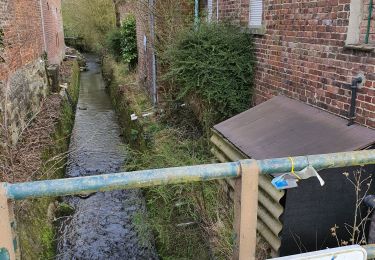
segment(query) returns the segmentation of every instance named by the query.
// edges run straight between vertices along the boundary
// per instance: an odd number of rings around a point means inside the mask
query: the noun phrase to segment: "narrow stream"
[[[137,227],[136,218],[145,214],[145,204],[139,189],[122,191],[100,192],[86,196],[69,196],[63,200],[74,208],[74,214],[63,220],[59,228],[59,233],[57,253],[57,259],[158,259],[150,235],[136,231],[141,229]],[[87,54],[88,71],[81,74],[81,85],[74,127],[72,135],[66,177],[73,177],[107,173],[119,171],[124,162],[126,153],[120,137],[120,129],[109,97],[105,91],[105,85],[101,73],[101,66],[96,63],[97,57]]]

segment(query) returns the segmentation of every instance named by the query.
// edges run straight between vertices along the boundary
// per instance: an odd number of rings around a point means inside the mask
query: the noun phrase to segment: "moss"
[[[16,202],[16,214],[22,259],[53,259],[56,253],[56,241],[54,223],[57,202],[55,198],[43,198]],[[46,147],[40,156],[43,161],[43,167],[38,174],[33,179],[47,179],[60,178],[64,176],[65,169],[66,155],[69,146],[70,134],[72,130],[74,121],[74,109],[68,101],[64,100],[61,107],[61,111],[57,125],[53,134],[54,144],[49,147]],[[78,100],[79,86],[79,65],[75,63],[73,67],[72,79],[69,88],[69,92],[73,100],[75,106]]]
[[[73,207],[66,203],[59,203],[56,210],[55,215],[58,219],[60,217],[69,216],[73,214],[75,210]]]

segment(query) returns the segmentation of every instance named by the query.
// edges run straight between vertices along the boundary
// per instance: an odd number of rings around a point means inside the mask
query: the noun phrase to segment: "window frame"
[[[264,1],[262,0],[249,0],[249,8],[248,21],[248,27],[250,31],[250,33],[257,35],[264,35],[266,30],[266,27],[264,17]],[[262,12],[261,17],[261,25],[250,25],[251,21],[251,9],[252,1],[260,1],[262,5],[261,12]]]
[[[345,45],[344,47],[348,49],[353,49],[365,51],[375,51],[375,43],[370,43],[360,42],[361,34],[361,24],[364,18],[365,9],[363,0],[351,0],[350,5],[349,21],[348,28],[346,36]]]

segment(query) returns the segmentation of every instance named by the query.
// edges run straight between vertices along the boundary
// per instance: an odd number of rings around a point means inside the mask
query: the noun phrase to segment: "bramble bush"
[[[203,120],[203,125],[210,128],[213,124],[239,113],[249,108],[252,95],[253,83],[255,67],[255,59],[253,39],[250,33],[236,26],[222,23],[212,23],[208,24],[201,24],[198,29],[191,29],[184,32],[177,36],[175,42],[168,47],[163,58],[164,65],[168,65],[169,69],[164,78],[171,81],[176,85],[175,96],[177,99],[184,100],[190,97],[199,98],[204,103]]]

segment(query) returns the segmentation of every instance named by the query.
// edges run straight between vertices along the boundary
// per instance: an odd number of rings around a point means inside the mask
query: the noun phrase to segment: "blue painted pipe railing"
[[[193,166],[126,172],[116,173],[92,176],[62,179],[10,184],[6,183],[0,184],[5,186],[7,198],[15,200],[20,200],[28,198],[69,195],[112,190],[137,188],[168,184],[172,184],[211,180],[218,179],[239,177],[241,174],[241,164],[250,163],[250,160],[243,160],[243,161],[215,164]],[[316,155],[260,160],[257,161],[260,174],[268,174],[290,172],[293,166],[295,171],[299,171],[310,165],[318,170],[330,168],[338,168],[342,167],[375,164],[375,150],[366,150],[362,151]]]

